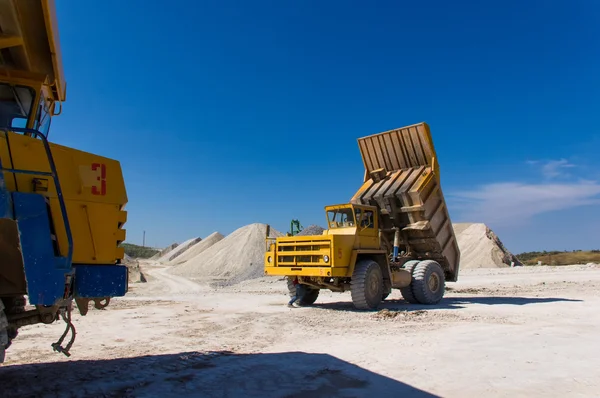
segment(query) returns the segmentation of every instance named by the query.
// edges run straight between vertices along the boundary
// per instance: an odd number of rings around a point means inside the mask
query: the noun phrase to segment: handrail
[[[39,171],[14,169],[8,169],[2,168],[1,171],[6,172],[26,174],[50,176],[53,178],[57,194],[67,238],[68,245],[67,263],[71,268],[73,251],[73,240],[67,213],[66,206],[58,177],[57,171],[48,140],[42,133],[36,130],[27,128],[21,128],[11,127],[10,129],[4,128],[0,128],[0,132],[6,132],[25,133],[32,134],[41,139],[44,145],[51,171],[51,173]],[[7,139],[7,145],[10,145]]]

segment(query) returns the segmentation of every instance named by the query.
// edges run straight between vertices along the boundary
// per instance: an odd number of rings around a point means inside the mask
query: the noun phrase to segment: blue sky
[[[127,242],[140,243],[145,229],[148,244],[160,246],[217,231],[226,234],[248,223],[263,222],[285,232],[291,219],[300,219],[303,225],[324,224],[324,205],[348,201],[362,182],[363,169],[356,138],[423,121],[429,122],[440,161],[442,184],[453,222],[486,222],[512,251],[600,248],[600,161],[597,154],[600,147],[600,3],[589,1],[478,2],[474,1],[373,2],[341,1],[168,1],[129,1],[77,2],[58,0],[57,10],[68,92],[63,114],[54,119],[50,138],[57,142],[121,161],[128,192]]]

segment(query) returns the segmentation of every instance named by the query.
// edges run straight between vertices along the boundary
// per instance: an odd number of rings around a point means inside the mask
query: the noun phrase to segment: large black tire
[[[302,305],[311,305],[315,303],[318,297],[320,290],[321,289],[315,289],[310,287],[306,287],[306,291],[304,296],[303,297],[300,301],[301,306]]]
[[[293,279],[289,277],[286,278],[287,282],[288,291],[290,299],[294,297],[296,293],[296,288],[294,284],[293,283]]]
[[[382,300],[384,294],[383,275],[380,266],[375,260],[368,259],[358,261],[355,267],[351,281],[351,295],[354,306],[358,309],[363,310],[370,310],[377,309]]]
[[[6,349],[9,343],[9,340],[7,330],[8,322],[4,310],[4,305],[1,299],[0,301],[0,363],[4,363],[5,357]]]
[[[303,297],[299,300],[299,304],[304,306],[305,305],[311,305],[315,303],[318,297],[320,289],[316,289],[305,285],[305,293]],[[293,279],[288,277],[287,279],[287,283],[290,299],[296,295],[296,287],[293,283]]]
[[[418,263],[413,271],[412,292],[417,300],[422,304],[431,305],[439,303],[443,297],[445,292],[445,277],[444,272],[439,263],[431,260],[426,260]]]
[[[417,304],[420,302],[416,298],[413,292],[413,278],[410,285],[400,289],[402,297],[404,298],[404,300],[411,304]],[[406,270],[412,275],[416,266],[419,262],[418,260],[412,260],[405,263],[403,267]]]

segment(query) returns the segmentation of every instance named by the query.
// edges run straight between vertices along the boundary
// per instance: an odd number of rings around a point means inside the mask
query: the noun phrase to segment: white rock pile
[[[210,282],[214,285],[225,286],[232,285],[247,280],[264,276],[264,255],[266,251],[266,238],[267,224],[255,223],[240,228],[210,246],[186,261],[174,266],[169,272],[194,280]],[[269,237],[276,237],[283,236],[283,234],[271,228]]]
[[[192,246],[181,254],[169,262],[168,265],[172,265],[174,266],[179,264],[186,263],[198,256],[213,245],[218,242],[224,238],[224,236],[218,232],[214,232],[208,236],[198,243]]]
[[[164,256],[164,255],[168,253],[174,249],[178,246],[178,243],[172,243],[172,244],[168,246],[161,250],[149,259],[152,260],[157,260]]]
[[[195,237],[184,242],[176,246],[176,247],[164,254],[155,260],[161,263],[167,263],[173,260],[185,252],[193,246],[202,240],[200,237]]]
[[[458,223],[453,225],[454,230],[459,248],[461,253],[460,265],[460,269],[487,268],[510,267],[512,262],[516,267],[523,264],[509,251],[505,247],[493,231],[486,225],[482,223]]]

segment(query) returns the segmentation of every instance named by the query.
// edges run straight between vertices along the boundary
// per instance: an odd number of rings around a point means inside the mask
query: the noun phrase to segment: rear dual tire
[[[400,289],[403,297],[408,303],[417,304],[433,305],[439,303],[443,297],[445,292],[445,277],[444,272],[439,263],[431,260],[419,261],[414,260],[405,263],[404,268],[411,273],[412,278],[410,286]]]

